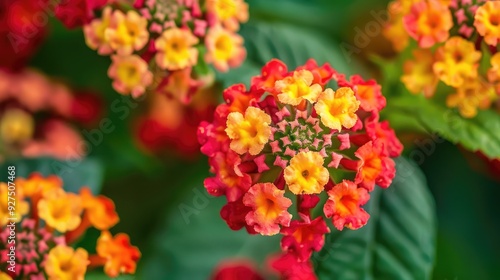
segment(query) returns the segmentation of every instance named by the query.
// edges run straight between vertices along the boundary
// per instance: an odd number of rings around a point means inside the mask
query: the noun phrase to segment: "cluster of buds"
[[[132,8],[117,0],[101,6],[99,15],[84,25],[85,40],[88,46],[102,55],[110,55],[112,62],[107,74],[113,81],[113,88],[121,94],[137,97],[148,91],[164,93],[179,97],[182,102],[188,103],[198,87],[211,83],[212,77],[208,64],[212,64],[218,71],[226,71],[241,64],[246,55],[242,37],[236,33],[239,29],[239,23],[248,20],[248,5],[242,0],[209,0],[200,2],[196,0],[136,0]],[[172,84],[176,81],[182,84]],[[171,86],[177,87],[172,91]],[[181,75],[183,79],[176,77]]]
[[[500,1],[472,0],[398,0],[389,3],[389,13],[391,17],[385,29],[384,35],[392,41],[395,49],[400,51],[406,48],[411,38],[417,42],[419,48],[413,49],[413,59],[405,62],[404,67],[404,74],[401,79],[409,91],[413,93],[422,93],[427,97],[433,96],[440,81],[446,85],[444,92],[447,96],[446,103],[448,107],[456,108],[463,117],[470,118],[476,116],[478,109],[488,109],[499,99],[500,91],[500,54],[498,50],[498,44],[500,40]],[[480,65],[490,65],[485,69],[481,69]]]
[[[137,262],[141,255],[138,249],[130,244],[128,236],[122,233],[112,236],[108,230],[116,224],[119,220],[113,201],[102,195],[94,196],[87,187],[83,187],[79,194],[67,192],[63,189],[63,182],[56,176],[44,177],[34,172],[28,179],[20,178],[14,181],[16,191],[14,213],[9,207],[8,200],[10,184],[0,182],[0,227],[0,251],[1,267],[0,279],[84,279],[88,267],[104,267],[105,273],[110,277],[114,278],[122,274],[131,274],[135,273]],[[97,241],[96,254],[90,254],[83,248],[73,248],[70,244],[75,244],[91,226],[102,232]],[[7,270],[10,258],[9,253],[11,242],[7,242],[15,229],[15,271]]]
[[[399,156],[403,147],[386,121],[379,122],[379,113],[386,103],[379,84],[372,80],[365,81],[357,75],[347,79],[327,64],[320,66],[312,60],[290,72],[282,61],[273,59],[262,68],[261,76],[252,77],[250,91],[242,84],[236,84],[226,89],[223,94],[225,102],[217,107],[212,122],[202,122],[198,130],[198,139],[202,145],[201,151],[208,156],[211,172],[216,175],[204,181],[205,188],[212,196],[225,196],[228,202],[221,210],[221,216],[232,230],[238,230],[244,227],[251,234],[273,235],[281,233],[283,237],[281,244],[284,253],[273,261],[273,267],[282,273],[285,278],[299,275],[314,275],[310,261],[313,251],[318,251],[323,247],[325,234],[330,232],[324,218],[331,219],[336,229],[359,229],[367,223],[369,215],[362,207],[368,200],[376,185],[385,188],[389,187],[395,175],[395,164],[391,158]],[[335,89],[326,84],[336,83]]]
[[[0,70],[0,161],[5,158],[18,156],[31,157],[48,156],[63,159],[69,154],[73,155],[79,150],[78,144],[83,141],[79,133],[72,127],[71,122],[83,123],[91,117],[79,97],[77,97],[62,83],[56,82],[33,70],[26,69],[16,72],[9,72]],[[76,153],[80,157],[84,153]]]

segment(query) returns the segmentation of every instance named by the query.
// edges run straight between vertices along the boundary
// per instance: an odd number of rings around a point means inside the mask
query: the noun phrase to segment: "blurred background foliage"
[[[140,148],[132,131],[134,120],[144,109],[144,102],[124,97],[114,92],[106,73],[110,59],[98,55],[85,45],[81,29],[70,31],[53,19],[48,37],[30,64],[51,76],[57,77],[77,88],[89,88],[103,94],[104,102],[104,118],[109,118],[116,129],[102,136],[102,142],[92,146],[89,157],[65,177],[66,187],[73,188],[73,184],[89,184],[114,200],[121,220],[112,231],[128,233],[143,254],[137,278],[125,277],[119,279],[205,279],[221,259],[248,257],[262,264],[265,256],[280,249],[277,238],[249,237],[246,232],[232,232],[218,215],[224,200],[206,196],[202,182],[209,174],[206,159],[201,156],[189,160],[178,156],[149,154]],[[376,194],[367,209],[373,215],[367,227],[355,233],[335,233],[327,238],[326,251],[317,255],[315,265],[321,279],[330,279],[329,274],[334,273],[342,279],[370,279],[384,277],[392,279],[412,279],[411,272],[415,269],[436,279],[499,279],[500,245],[499,237],[500,186],[474,154],[445,141],[431,141],[433,149],[418,144],[434,137],[421,122],[416,122],[414,112],[397,110],[398,103],[389,97],[385,117],[391,120],[405,142],[406,156],[418,163],[402,160],[411,172],[397,181],[386,194]],[[284,60],[292,69],[312,57],[320,63],[329,62],[338,70],[347,74],[360,73],[366,78],[388,76],[395,66],[385,65],[384,72],[377,72],[369,54],[389,57],[392,52],[386,41],[379,36],[371,38],[370,43],[359,53],[345,54],[341,43],[353,44],[355,30],[373,19],[369,12],[384,10],[388,1],[339,0],[248,0],[251,20],[241,30],[248,52],[248,58],[241,68],[216,76],[223,87],[238,82],[248,83],[266,61],[274,57]],[[15,164],[24,166],[26,171],[33,170],[50,173],[49,158]],[[401,246],[400,240],[386,233],[387,223],[392,224],[392,230],[403,234],[409,241]],[[382,89],[385,95],[390,96],[400,89],[388,86]],[[500,136],[494,125],[488,129],[494,138]],[[331,250],[339,252],[325,257]],[[423,254],[413,254],[418,248]],[[417,151],[424,156],[417,159]],[[355,247],[341,247],[344,243]],[[427,123],[436,119],[430,116]]]

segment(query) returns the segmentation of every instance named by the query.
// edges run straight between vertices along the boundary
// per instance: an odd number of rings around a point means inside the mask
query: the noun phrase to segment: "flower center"
[[[454,59],[457,63],[462,61],[464,57],[463,56],[461,52],[457,51],[455,53],[454,51],[453,57]]]
[[[491,25],[495,26],[495,27],[500,25],[500,14],[496,15],[491,15],[489,20],[491,24]]]
[[[435,29],[439,27],[441,23],[441,19],[439,14],[430,14],[427,20],[427,22],[428,26],[432,29]]]
[[[71,262],[68,260],[66,261],[61,262],[60,267],[61,271],[65,272],[69,272],[71,270],[72,266]]]
[[[355,212],[357,208],[357,200],[355,199],[350,195],[344,195],[340,200],[341,205],[343,205],[345,211],[351,214]]]

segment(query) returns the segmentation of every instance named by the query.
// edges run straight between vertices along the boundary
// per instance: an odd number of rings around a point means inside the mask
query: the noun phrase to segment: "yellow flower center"
[[[123,62],[119,67],[117,71],[118,77],[118,78],[128,86],[132,87],[140,83],[141,77],[140,73],[137,68],[133,63],[131,63]]]
[[[365,161],[361,173],[362,171],[363,177],[364,179],[370,181],[374,181],[380,173],[382,168],[382,163],[381,158],[374,154],[370,157],[365,159]]]
[[[338,208],[340,215],[349,215],[355,213],[358,209],[358,198],[353,197],[351,194],[347,194],[342,196],[339,201]]]
[[[260,205],[257,211],[263,214],[266,218],[270,219],[274,219],[278,216],[281,211],[280,207],[274,202],[275,201],[264,196],[263,195],[260,199],[261,201],[256,204]]]
[[[500,13],[498,14],[494,14],[490,15],[489,20],[491,24],[491,25],[495,26],[499,26],[500,24]]]
[[[228,34],[222,33],[217,39],[215,43],[215,53],[216,59],[221,60],[229,60],[232,56],[234,45],[232,41],[230,36]]]

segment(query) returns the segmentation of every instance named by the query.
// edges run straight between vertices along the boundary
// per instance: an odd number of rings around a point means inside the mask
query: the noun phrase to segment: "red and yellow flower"
[[[391,184],[395,174],[395,168],[394,161],[387,155],[382,142],[376,140],[367,143],[360,147],[354,154],[359,158],[357,169],[356,183],[359,183],[359,186],[365,188],[369,191],[373,190],[376,184],[381,187],[386,188]]]
[[[282,228],[281,232],[284,236],[281,242],[282,250],[290,252],[297,256],[299,261],[307,261],[311,256],[314,251],[320,251],[324,245],[325,239],[325,235],[331,231],[322,217],[319,217],[310,222],[306,217],[306,221],[298,221],[296,220],[292,221],[289,227]]]
[[[216,23],[220,23],[230,31],[235,31],[239,29],[239,23],[245,23],[248,19],[248,5],[242,0],[207,0],[206,4],[209,15],[209,21]]]
[[[452,37],[441,47],[436,52],[436,60],[433,66],[434,72],[442,81],[448,85],[455,87],[458,87],[462,85],[466,79],[470,78],[472,79],[476,78],[478,74],[477,70],[479,65],[479,61],[481,57],[481,53],[475,50],[474,44],[460,37]]]
[[[189,30],[174,28],[164,31],[155,42],[155,46],[158,51],[156,55],[156,62],[160,68],[170,70],[178,70],[195,65],[198,58],[198,51],[194,46],[200,41]]]
[[[100,230],[107,230],[115,225],[119,222],[119,217],[115,210],[114,202],[110,199],[102,195],[96,196],[93,195],[88,187],[83,187],[80,191],[80,196],[82,200],[82,206],[84,210],[84,220],[88,219],[88,220],[92,226]]]
[[[360,102],[356,98],[352,89],[347,87],[343,87],[334,92],[330,87],[324,91],[320,96],[314,108],[321,117],[321,120],[324,125],[332,129],[336,129],[337,131],[341,131],[342,127],[351,128],[355,125],[358,119],[357,115],[355,114],[359,107]]]
[[[108,70],[108,74],[111,79],[113,79],[113,87],[118,93],[126,95],[130,94],[134,97],[138,97],[145,93],[148,86],[151,85],[153,78],[153,74],[148,69],[147,63],[137,55],[123,56],[116,55],[111,57],[112,59],[112,64]]]
[[[285,104],[288,104],[296,106],[302,103],[306,100],[310,102],[315,102],[318,98],[321,92],[321,86],[318,84],[312,84],[314,77],[310,71],[306,70],[301,70],[293,72],[293,76],[285,77],[284,79],[276,81],[275,86],[277,92],[281,92],[278,96],[279,101]]]
[[[129,237],[125,234],[118,234],[114,237],[107,231],[103,231],[97,242],[97,252],[99,257],[105,260],[104,270],[108,276],[114,278],[123,273],[130,274],[134,274],[136,269],[136,264],[141,255],[138,249],[130,244]]]
[[[109,46],[120,55],[131,55],[135,51],[142,49],[147,43],[149,38],[149,34],[147,30],[147,20],[139,15],[136,11],[130,10],[125,14],[119,10],[114,10],[110,18],[109,28],[105,27],[99,27],[104,29],[105,42],[109,42]]]
[[[412,93],[416,94],[421,93],[427,97],[431,97],[434,93],[439,80],[436,76],[433,71],[434,59],[434,55],[430,50],[424,49],[416,49],[413,53],[414,60],[409,60],[404,63],[403,68],[404,74],[401,78],[401,80],[405,85],[408,90]]]
[[[457,88],[455,93],[447,96],[446,103],[449,107],[453,108],[457,108],[459,112],[463,117],[470,118],[476,116],[478,109],[486,109],[490,107],[492,102],[496,96],[495,92],[494,87],[490,85],[483,81],[475,79],[472,79],[465,82],[463,86]]]
[[[245,228],[249,234],[273,235],[283,233],[282,248],[286,253],[272,262],[274,267],[283,277],[294,276],[315,277],[311,265],[310,259],[312,252],[320,250],[324,243],[324,236],[329,230],[322,215],[317,215],[318,210],[322,210],[338,229],[345,227],[356,229],[366,224],[369,216],[361,207],[367,202],[375,184],[385,188],[389,186],[395,174],[394,162],[391,158],[399,156],[402,150],[402,146],[388,122],[379,122],[379,114],[386,104],[379,85],[373,80],[366,81],[357,75],[347,79],[328,64],[320,66],[313,60],[291,71],[283,62],[274,58],[262,68],[261,75],[252,78],[249,91],[241,84],[233,85],[224,91],[224,103],[216,108],[213,122],[203,122],[198,129],[198,139],[202,146],[201,151],[209,157],[210,170],[215,176],[205,180],[205,187],[209,194],[216,196],[226,195],[227,204],[222,207],[220,214],[232,230]],[[327,192],[330,199],[324,204],[320,204],[320,196]],[[294,218],[289,210],[293,203],[298,215]],[[339,184],[334,183],[339,180],[355,178]],[[295,266],[287,270],[284,265]],[[329,87],[333,80],[335,88]]]
[[[83,28],[85,36],[85,41],[88,47],[92,49],[97,51],[100,55],[107,55],[112,53],[113,49],[111,48],[109,40],[106,35],[106,31],[110,26],[112,10],[111,7],[107,7],[103,9],[101,18],[97,18],[93,20]]]
[[[323,157],[317,152],[300,152],[291,159],[290,163],[284,170],[284,178],[291,192],[297,195],[302,194],[317,194],[322,192],[324,187],[329,179],[329,173],[327,169],[323,167],[324,161]]]
[[[231,139],[230,148],[239,154],[244,154],[248,152],[249,154],[254,155],[260,153],[268,141],[271,134],[271,129],[269,126],[271,119],[269,115],[259,108],[253,107],[248,107],[244,115],[239,112],[232,112],[227,117],[227,127],[225,131],[230,139]]]
[[[474,25],[481,36],[483,36],[486,43],[493,46],[497,46],[497,45],[500,40],[500,2],[496,1],[488,1],[483,5],[478,8],[475,14],[475,18]]]
[[[326,217],[332,217],[334,226],[339,230],[341,230],[345,227],[352,229],[357,229],[365,225],[369,219],[369,215],[365,210],[361,208],[369,199],[369,194],[365,188],[358,188],[354,182],[345,180],[334,186],[328,193],[329,198],[324,207],[324,210]]]
[[[205,39],[205,43],[207,48],[207,53],[205,59],[208,63],[212,63],[216,69],[222,72],[227,72],[230,67],[235,67],[241,64],[245,58],[246,54],[246,51],[243,45],[243,38],[237,34],[231,32],[224,29],[220,26],[215,26],[209,30]]]
[[[46,193],[44,193],[42,198],[38,204],[38,210],[40,218],[42,219],[51,227],[62,233],[72,230],[78,227],[81,221],[81,216],[83,209],[81,204],[81,199],[77,194],[67,193],[61,189],[57,189]]]
[[[73,248],[63,245],[58,245],[51,250],[50,250],[45,263],[45,270],[49,279],[68,279],[83,280],[89,263],[87,251],[81,248],[74,250]]]
[[[246,216],[245,218],[248,225],[253,227],[255,231],[264,235],[274,235],[279,233],[280,229],[280,225],[289,227],[292,216],[287,210],[292,204],[291,200],[283,196],[286,191],[278,189],[273,183],[259,183],[252,186],[245,195],[243,199],[243,203],[252,209]]]
[[[418,41],[419,46],[423,48],[427,48],[431,47],[437,43],[441,43],[448,39],[449,35],[449,31],[453,26],[453,22],[451,13],[446,5],[438,1],[431,0],[429,1],[418,1],[411,6],[410,13],[403,17],[403,23],[409,35],[413,38]]]

